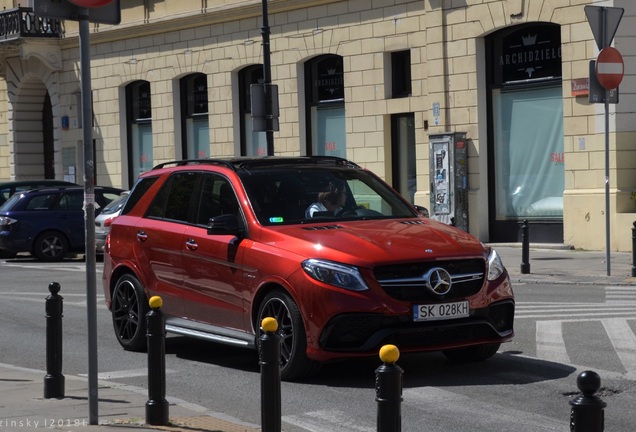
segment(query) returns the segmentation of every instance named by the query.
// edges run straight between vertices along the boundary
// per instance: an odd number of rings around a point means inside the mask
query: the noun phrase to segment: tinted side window
[[[45,194],[36,196],[31,199],[28,203],[25,208],[27,210],[51,210],[59,194],[52,193],[50,194]]]
[[[147,177],[138,181],[134,187],[121,213],[122,215],[127,214],[131,210],[154,183],[159,177]]]
[[[173,175],[163,186],[152,203],[146,216],[151,217],[168,219],[177,221],[188,222],[191,210],[196,204],[195,190],[198,174],[190,172],[180,172]]]
[[[83,207],[83,193],[77,192],[70,193],[64,193],[56,206],[56,210],[81,210]]]
[[[211,174],[205,174],[203,179],[196,221],[198,225],[207,226],[209,219],[224,214],[228,214],[239,215],[239,204],[230,182],[225,178],[219,175]]]

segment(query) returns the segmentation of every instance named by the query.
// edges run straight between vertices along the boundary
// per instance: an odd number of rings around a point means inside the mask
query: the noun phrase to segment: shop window
[[[129,177],[129,184],[133,184],[140,173],[150,170],[153,166],[152,118],[150,86],[150,83],[146,81],[136,81],[126,86],[127,126],[128,141]]]
[[[265,132],[253,131],[253,123],[251,109],[251,95],[250,86],[253,84],[263,84],[263,65],[253,65],[242,69],[239,73],[239,99],[240,121],[240,133],[241,155],[246,156],[267,156],[267,141]]]
[[[342,57],[337,55],[324,55],[312,59],[305,64],[306,94],[307,151],[307,155],[324,155],[346,157],[345,101],[344,96],[344,77]]]
[[[533,242],[563,242],[563,196],[565,188],[563,102],[561,26],[549,23],[528,23],[503,29],[486,37],[486,64],[492,65],[487,72],[489,115],[488,163],[489,193],[489,241],[519,241],[519,224],[526,219],[536,227],[533,231]]]
[[[392,97],[395,98],[399,98],[411,96],[412,92],[411,75],[411,57],[410,50],[405,50],[391,53],[391,67]]]
[[[181,112],[182,147],[182,154],[185,159],[195,159],[208,158],[210,154],[209,118],[208,113],[208,95],[207,76],[202,73],[195,73],[180,79]]]

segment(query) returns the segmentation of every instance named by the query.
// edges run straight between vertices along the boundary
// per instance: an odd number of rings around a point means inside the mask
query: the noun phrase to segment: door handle
[[[147,234],[142,230],[139,230],[137,234],[137,240],[141,242],[145,242],[148,238]]]
[[[194,251],[198,249],[198,243],[193,239],[189,238],[186,242],[186,248],[189,250]]]

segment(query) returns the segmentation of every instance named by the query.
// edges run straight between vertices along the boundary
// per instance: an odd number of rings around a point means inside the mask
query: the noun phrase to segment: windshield
[[[107,205],[104,208],[101,212],[101,214],[110,214],[115,213],[121,210],[121,209],[125,203],[127,198],[128,198],[128,194],[124,195],[122,195],[118,197],[112,201]]]
[[[261,224],[269,225],[318,222],[344,220],[391,218],[412,218],[420,215],[392,189],[370,172],[362,169],[340,168],[327,168],[323,167],[313,168],[305,167],[301,169],[281,169],[275,170],[271,168],[242,173],[240,175],[253,208]]]

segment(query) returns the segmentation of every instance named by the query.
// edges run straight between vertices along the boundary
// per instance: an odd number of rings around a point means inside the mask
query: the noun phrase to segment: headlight
[[[500,277],[504,273],[505,269],[500,257],[497,252],[492,248],[488,260],[488,280],[491,281],[496,279]]]
[[[302,267],[308,275],[317,280],[327,284],[354,291],[363,291],[369,289],[364,281],[360,273],[356,267],[339,264],[334,262],[315,259],[309,259],[302,262]]]

